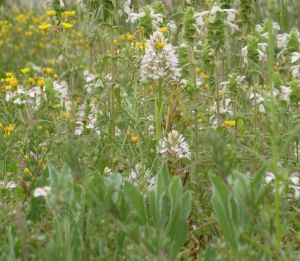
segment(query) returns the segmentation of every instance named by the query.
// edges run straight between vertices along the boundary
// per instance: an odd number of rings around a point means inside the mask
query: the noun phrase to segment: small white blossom
[[[281,86],[281,92],[280,99],[285,101],[289,101],[290,96],[292,92],[292,89],[288,87],[284,86]]]
[[[292,66],[290,69],[290,70],[292,74],[293,78],[298,78],[300,75],[300,65],[294,65],[296,66]]]
[[[292,64],[296,63],[300,58],[300,53],[298,52],[292,52],[291,61]]]
[[[68,95],[68,85],[66,81],[58,82],[59,81],[54,81],[53,83],[53,87],[57,98],[59,99],[61,104],[66,110],[66,111],[70,111],[71,109],[71,102]]]
[[[148,10],[143,10],[143,11],[139,13],[131,12],[130,8],[128,6],[125,11],[127,13],[128,17],[129,18],[125,21],[127,22],[134,23],[139,19],[145,16],[147,11],[149,11],[153,28],[156,30],[157,29],[159,29],[160,25],[163,21],[163,15],[159,13],[155,13],[152,7],[150,6],[148,6],[144,8]]]
[[[6,188],[9,189],[13,189],[17,187],[17,183],[14,181],[10,181],[6,184]]]
[[[210,11],[204,11],[199,13],[195,13],[193,17],[196,21],[197,25],[201,27],[205,24],[204,21],[204,17],[207,16],[208,16],[209,20],[208,19],[209,23],[214,23],[216,18],[217,13],[220,12],[226,15],[224,16],[226,17],[224,23],[230,28],[234,30],[239,30],[239,27],[235,24],[233,23],[235,19],[236,13],[237,15],[237,10],[233,9],[223,9],[217,5],[215,4]]]
[[[272,182],[275,178],[275,175],[271,172],[267,172],[265,178],[265,182],[268,183]]]
[[[290,181],[295,185],[299,185],[300,179],[300,173],[294,172],[296,173],[293,173],[290,177]]]
[[[151,189],[153,187],[155,180],[155,179],[153,175],[149,169],[146,169],[146,166],[140,163],[137,163],[134,168],[134,169],[131,170],[129,175],[127,179],[130,182],[135,186],[143,187],[147,190]]]
[[[33,195],[35,198],[40,197],[45,197],[51,192],[51,188],[48,186],[43,186],[45,187],[40,187],[35,189]]]
[[[289,34],[285,33],[281,34],[278,34],[277,37],[277,44],[278,48],[286,48],[288,40]]]
[[[112,170],[108,167],[105,167],[104,170],[104,174],[108,175],[111,174],[112,174]]]
[[[84,71],[84,76],[87,83],[91,82],[91,81],[95,80],[96,77],[90,72],[88,71]]]

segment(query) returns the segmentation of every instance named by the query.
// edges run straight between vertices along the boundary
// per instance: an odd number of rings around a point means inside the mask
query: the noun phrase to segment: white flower
[[[104,170],[104,174],[109,175],[107,174],[112,174],[112,171],[109,167],[105,167]]]
[[[35,198],[40,197],[45,197],[51,192],[51,188],[48,186],[43,186],[45,187],[40,187],[35,189],[33,195]]]
[[[208,13],[209,15],[209,11],[203,11],[205,12],[195,13],[193,17],[195,19],[198,26],[203,26],[204,24],[204,22],[203,17],[207,15]]]
[[[257,51],[259,55],[259,61],[263,63],[265,63],[267,60],[267,56],[266,52],[268,45],[267,43],[260,43],[258,44],[259,48],[258,47]]]
[[[281,94],[280,99],[286,101],[288,101],[292,92],[292,89],[288,87],[284,86],[281,86]]]
[[[278,34],[277,37],[277,44],[278,48],[285,48],[287,44],[288,40],[289,34],[285,33],[281,34]]]
[[[292,66],[290,69],[290,70],[292,74],[293,78],[296,78],[300,76],[300,72],[299,68],[300,70],[300,65],[294,65],[296,66]]]
[[[300,173],[294,172],[296,173],[293,173],[290,177],[290,181],[295,185],[299,185],[300,179]]]
[[[223,9],[219,7],[219,6],[215,4],[212,8],[211,11],[204,11],[199,13],[195,13],[193,17],[196,21],[196,24],[201,27],[204,25],[204,21],[203,17],[208,15],[209,17],[209,23],[214,23],[216,18],[217,13],[220,12],[224,14],[225,14],[226,18],[224,22],[227,25],[232,29],[235,30],[239,30],[239,27],[233,23],[235,19],[236,13],[237,15],[237,10],[233,9]]]
[[[98,127],[98,109],[95,102],[91,102],[93,103],[89,104],[90,110],[85,120],[86,112],[85,114],[86,105],[84,104],[81,105],[78,113],[78,117],[76,122],[75,133],[77,136],[81,135],[84,129],[85,128],[90,130],[96,132],[97,135],[100,135],[101,133],[100,129]]]
[[[146,169],[146,166],[141,163],[137,163],[134,168],[134,169],[131,170],[129,175],[127,178],[127,180],[133,184],[133,185],[141,187],[146,187],[146,191],[147,190],[151,189],[154,184],[154,182],[155,180],[153,175],[149,169]]]
[[[75,127],[75,134],[76,136],[80,136],[82,134],[83,130],[83,124],[82,126],[79,122],[79,125]]]
[[[171,44],[167,44],[162,32],[156,31],[150,38],[147,42],[147,46],[144,57],[141,62],[141,67],[140,72],[142,81],[151,80],[156,80],[168,77],[174,80],[179,80],[180,76],[180,70],[178,67],[178,60],[174,48]],[[157,46],[158,42],[162,46],[158,48]]]
[[[230,98],[226,98],[226,99],[221,100],[219,104],[219,109],[220,113],[225,114],[233,115],[231,114],[233,114],[232,101]],[[214,102],[213,106],[211,108],[212,112],[216,113],[217,111],[217,102]]]
[[[10,181],[6,184],[6,188],[9,189],[13,189],[17,187],[17,183],[14,181]]]
[[[291,63],[293,64],[297,62],[300,58],[300,53],[298,52],[294,52],[290,55],[292,55],[291,58]]]
[[[280,26],[277,22],[273,22],[272,25],[272,26],[275,31],[279,31],[280,30]]]
[[[288,187],[294,190],[294,195],[293,195],[295,199],[299,199],[300,197],[300,186],[297,186],[291,185]]]
[[[36,86],[27,91],[27,95],[31,98],[34,98],[41,95],[42,91],[40,87],[38,86]]]
[[[144,8],[148,10],[146,10],[139,13],[131,12],[130,8],[128,6],[125,11],[127,13],[128,17],[129,18],[125,21],[127,22],[134,23],[139,19],[145,16],[148,11],[150,12],[150,14],[152,25],[155,30],[159,29],[160,25],[163,21],[163,15],[159,13],[156,14],[151,6],[148,6]]]
[[[66,111],[70,111],[71,109],[71,104],[70,100],[68,96],[68,85],[66,81],[58,82],[59,81],[54,81],[53,83],[53,87],[57,98],[59,99],[62,106],[65,107]]]
[[[263,32],[264,29],[262,25],[260,24],[256,24],[255,27],[256,31],[260,32],[259,33]]]
[[[158,149],[158,153],[162,154],[164,157],[170,160],[182,159],[186,158],[187,159],[191,159],[191,154],[188,143],[185,141],[184,137],[175,130],[172,130],[172,131],[168,133],[166,137],[162,138],[159,143]]]
[[[268,183],[272,182],[275,178],[275,175],[271,172],[267,172],[265,178],[265,182]]]
[[[12,102],[15,104],[16,104],[20,105],[25,103],[25,101],[23,100],[19,97],[17,98]]]
[[[88,81],[88,83],[94,80],[95,80],[96,77],[90,72],[88,71],[84,71],[84,76],[87,83]]]
[[[175,22],[176,21],[171,20],[167,25],[167,26],[169,29],[171,33],[173,33],[177,31],[177,26]]]
[[[267,61],[267,53],[266,53],[268,45],[267,43],[260,43],[259,42],[258,47],[256,50],[258,54],[260,63],[261,62],[264,63]],[[241,54],[243,59],[243,63],[246,65],[247,65],[249,61],[248,60],[248,46],[246,46],[241,49]]]

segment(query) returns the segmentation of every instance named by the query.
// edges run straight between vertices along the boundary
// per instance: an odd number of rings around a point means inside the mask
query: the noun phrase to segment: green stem
[[[268,21],[269,36],[269,40],[268,67],[268,81],[271,93],[270,119],[271,127],[271,136],[272,160],[272,164],[273,170],[276,176],[275,181],[275,185],[274,220],[275,233],[274,244],[277,252],[280,253],[281,251],[282,227],[281,220],[282,197],[282,193],[280,187],[280,175],[278,166],[278,162],[280,158],[280,149],[279,145],[280,139],[280,135],[278,131],[278,117],[276,111],[276,107],[274,95],[274,81],[273,77],[274,63],[274,46],[275,40],[272,25],[272,21],[270,18]]]
[[[219,128],[221,126],[220,111],[220,98],[219,87],[219,83],[218,60],[218,52],[216,52],[215,61],[215,85],[216,91],[215,95],[216,99],[216,109],[217,127]]]
[[[159,81],[157,87],[157,95],[155,105],[155,118],[156,134],[156,138],[157,142],[161,137],[162,133],[162,123],[163,101],[163,88],[162,83],[163,82]]]

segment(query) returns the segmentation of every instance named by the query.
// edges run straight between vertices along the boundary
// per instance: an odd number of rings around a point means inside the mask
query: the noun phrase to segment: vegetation
[[[139,1],[135,0],[38,0],[0,1],[0,260],[136,260],[164,261],[186,260],[300,260],[299,205],[300,195],[299,142],[300,120],[300,3],[296,0],[202,0]]]

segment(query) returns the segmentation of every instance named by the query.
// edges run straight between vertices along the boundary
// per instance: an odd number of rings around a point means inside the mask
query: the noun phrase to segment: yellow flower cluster
[[[236,121],[234,120],[225,120],[223,124],[224,126],[233,128],[234,127],[236,126]]]
[[[18,87],[18,81],[17,79],[12,72],[8,72],[5,74],[6,78],[1,78],[1,84],[2,82],[1,86],[2,85],[1,87],[1,91],[7,91]]]
[[[53,68],[47,67],[48,68],[44,68],[43,71],[45,73],[49,75],[53,74],[53,70],[54,72]]]
[[[165,48],[167,44],[164,42],[155,42],[155,46],[157,49],[161,49]]]
[[[195,71],[198,75],[201,75],[199,76],[205,79],[209,77],[198,67],[197,68],[196,66]]]
[[[54,10],[48,10],[47,13],[48,16],[51,17],[52,17],[56,15],[56,11]]]
[[[32,176],[32,174],[29,168],[27,167],[26,166],[23,170],[24,174],[31,176]]]
[[[147,44],[146,43],[137,41],[136,44],[137,47],[141,49],[146,49],[147,48]]]
[[[160,30],[162,33],[168,33],[169,31],[167,26],[163,26],[165,27],[161,27]]]
[[[131,33],[128,33],[120,35],[120,37],[122,41],[135,42],[136,47],[141,48],[139,49],[143,49],[147,48],[147,44],[141,41],[136,40],[135,35],[134,37]],[[117,39],[114,39],[114,44],[117,45],[118,43]]]
[[[66,11],[62,12],[61,16],[64,17],[74,17],[76,15],[76,11],[72,10],[68,11]]]
[[[14,130],[14,126],[11,124],[4,126],[6,125],[2,125],[0,122],[0,129],[3,129],[4,132],[3,137],[6,138],[10,137],[12,134]]]
[[[45,24],[41,24],[38,28],[43,31],[48,31],[49,27],[50,29],[52,25],[49,23],[43,23]]]
[[[28,74],[30,72],[30,68],[26,67],[26,68],[21,69],[21,72],[24,74]]]
[[[45,83],[45,78],[43,77],[39,77],[38,80],[38,86],[42,87],[40,88],[44,87]]]
[[[128,33],[124,34],[123,34],[119,37],[121,37],[121,40],[125,41],[125,40],[129,41],[133,41],[134,40],[134,36],[132,34]]]
[[[62,22],[61,24],[63,28],[67,30],[71,29],[74,25],[70,23]]]

